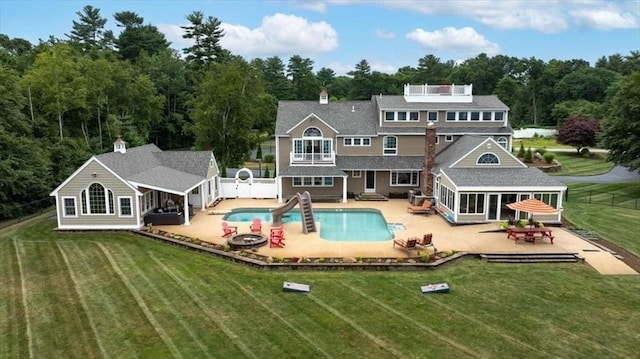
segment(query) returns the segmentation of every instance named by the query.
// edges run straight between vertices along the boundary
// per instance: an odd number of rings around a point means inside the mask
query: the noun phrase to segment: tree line
[[[474,95],[496,94],[510,108],[511,126],[559,126],[567,117],[578,116],[599,121],[609,118],[612,125],[602,127],[638,134],[637,111],[640,62],[640,51],[602,56],[593,66],[581,59],[543,61],[538,59],[480,55],[460,63],[444,61],[430,53],[419,59],[416,66],[404,66],[391,75],[373,70],[366,59],[359,60],[354,70],[342,76],[326,66],[315,72],[313,59],[294,54],[286,62],[277,56],[247,60],[221,47],[220,41],[225,35],[219,19],[197,10],[185,16],[184,37],[194,44],[180,51],[174,50],[161,32],[136,12],[124,11],[113,14],[113,20],[120,31],[117,35],[105,27],[108,21],[97,8],[87,5],[81,10],[62,39],[51,36],[37,44],[0,33],[0,174],[0,219],[20,215],[49,193],[91,155],[110,151],[115,137],[120,136],[131,146],[154,143],[163,149],[211,149],[223,168],[239,166],[252,149],[274,132],[278,100],[317,100],[322,87],[328,91],[331,101],[366,100],[375,94],[401,95],[405,84],[473,84]],[[630,156],[637,162],[640,156],[624,147],[632,144],[615,136],[603,136],[604,144],[621,147],[617,151],[623,159]],[[636,121],[636,128],[628,128],[629,122]]]

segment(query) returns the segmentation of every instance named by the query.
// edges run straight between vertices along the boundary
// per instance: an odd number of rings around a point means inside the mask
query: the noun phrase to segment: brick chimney
[[[425,135],[425,145],[424,164],[421,179],[421,191],[423,195],[430,197],[434,197],[433,188],[433,176],[432,172],[435,166],[436,144],[436,130],[433,125],[433,122],[428,122]]]

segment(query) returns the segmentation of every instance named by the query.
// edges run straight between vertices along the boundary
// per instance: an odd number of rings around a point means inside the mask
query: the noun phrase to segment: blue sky
[[[564,60],[577,58],[587,60],[593,65],[599,57],[619,53],[623,55],[640,50],[640,0],[462,0],[415,0],[368,1],[332,0],[323,1],[305,0],[237,1],[155,0],[130,1],[20,0],[0,0],[0,32],[12,38],[19,37],[35,43],[52,35],[61,39],[72,30],[72,22],[86,4],[101,9],[101,15],[108,19],[107,27],[118,33],[112,14],[121,11],[134,11],[161,30],[177,50],[189,45],[182,39],[180,25],[186,24],[185,16],[196,10],[219,19],[226,33],[221,42],[223,47],[246,58],[280,56],[286,64],[291,55],[296,54],[313,59],[316,70],[329,66],[340,75],[352,70],[360,60],[367,59],[373,70],[391,73],[404,66],[417,66],[419,58],[431,53],[443,60],[464,60],[484,52],[491,56],[499,54],[524,58],[534,57],[547,61],[554,58]]]

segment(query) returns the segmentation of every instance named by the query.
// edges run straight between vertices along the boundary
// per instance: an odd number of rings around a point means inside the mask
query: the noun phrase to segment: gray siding
[[[496,165],[478,165],[477,161],[480,156],[485,153],[492,153],[497,156],[500,162],[499,167],[523,168],[522,164],[515,158],[494,143],[491,143],[491,148],[487,148],[489,143],[485,143],[474,150],[465,156],[453,167],[456,168],[482,167],[493,166]]]
[[[139,210],[136,206],[136,195],[133,189],[128,186],[95,161],[92,161],[80,172],[58,191],[58,197],[59,207],[57,210],[61,226],[70,225],[85,225],[89,226],[93,225],[100,226],[115,225],[119,226],[136,225]],[[101,215],[82,215],[81,191],[88,187],[92,182],[97,182],[114,192],[114,198],[115,214]],[[133,216],[124,218],[118,217],[118,204],[117,197],[127,196],[131,197]],[[74,218],[63,217],[63,210],[62,197],[75,197],[78,217]]]

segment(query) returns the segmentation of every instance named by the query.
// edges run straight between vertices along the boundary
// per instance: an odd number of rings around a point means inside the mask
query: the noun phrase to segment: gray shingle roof
[[[442,169],[442,173],[446,174],[458,187],[466,187],[475,186],[503,188],[508,187],[514,188],[519,187],[527,188],[536,187],[561,187],[565,188],[566,186],[551,176],[548,175],[536,168],[530,167],[524,168],[446,168]]]
[[[338,167],[347,170],[421,170],[423,166],[424,158],[423,156],[336,156],[336,163]]]
[[[195,185],[206,178],[211,157],[211,151],[163,151],[153,144],[148,144],[142,146],[134,147],[127,149],[126,153],[113,152],[97,155],[97,159],[125,180],[179,192],[184,192],[190,189]]]
[[[413,102],[407,102],[403,96],[372,96],[381,110],[476,110],[480,111],[485,110],[507,110],[509,109],[496,95],[474,95],[471,103],[435,103]]]
[[[278,175],[283,177],[304,176],[318,176],[339,177],[343,177],[348,175],[345,172],[335,166],[288,166],[280,171]]]
[[[376,109],[372,101],[360,101],[330,102],[327,104],[321,104],[317,101],[279,101],[278,105],[275,135],[283,135],[312,113],[338,131],[340,135],[358,135],[375,136],[376,132],[376,124],[377,114]]]
[[[436,163],[434,167],[434,171],[437,172],[442,169],[447,168],[480,144],[488,138],[485,136],[478,136],[466,135],[459,138],[436,155]]]

